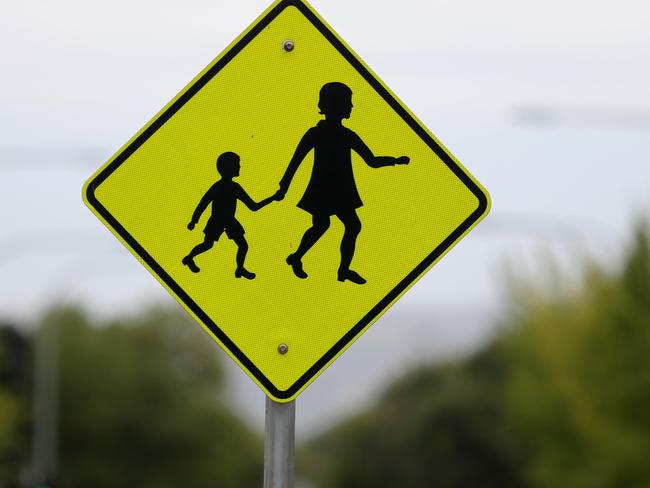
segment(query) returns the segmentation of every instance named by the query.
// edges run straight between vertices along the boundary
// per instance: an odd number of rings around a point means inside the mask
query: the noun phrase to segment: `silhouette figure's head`
[[[219,173],[223,178],[231,178],[239,176],[240,168],[240,157],[236,153],[232,152],[225,152],[217,158],[216,166]]]
[[[349,118],[352,110],[352,90],[345,84],[338,82],[331,82],[325,84],[320,90],[318,106],[321,114],[325,114],[326,118],[331,118],[336,120],[340,120]]]

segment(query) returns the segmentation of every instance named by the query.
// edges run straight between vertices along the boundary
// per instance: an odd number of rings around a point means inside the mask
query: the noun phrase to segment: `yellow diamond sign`
[[[90,208],[265,392],[279,402],[293,399],[489,211],[489,196],[475,180],[319,16],[310,5],[300,0],[278,0],[87,181],[83,197]]]

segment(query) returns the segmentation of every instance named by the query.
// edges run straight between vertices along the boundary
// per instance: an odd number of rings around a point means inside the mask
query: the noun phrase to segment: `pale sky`
[[[503,113],[517,105],[533,103],[559,105],[650,109],[650,65],[647,54],[650,50],[650,5],[644,1],[552,0],[543,2],[514,0],[475,1],[314,1],[313,6],[419,116],[434,121],[438,112]],[[3,65],[0,95],[0,144],[121,144],[267,7],[268,2],[256,0],[229,2],[200,0],[188,1],[41,1],[5,2],[0,23],[0,56]]]
[[[501,308],[503,262],[514,263],[516,269],[539,271],[541,257],[551,250],[566,264],[586,251],[612,263],[619,254],[634,217],[650,210],[650,130],[603,123],[572,123],[571,111],[596,110],[603,114],[650,113],[650,4],[644,1],[558,0],[431,1],[315,0],[311,4],[492,194],[493,213],[298,399],[310,407],[299,413],[299,429],[307,431],[331,420],[328,412],[354,407],[374,394],[386,376],[396,377],[406,363],[456,352],[480,342],[492,329],[491,316]],[[269,5],[268,1],[43,1],[29,0],[4,3],[0,20],[0,223],[0,317],[27,319],[57,298],[82,301],[101,311],[131,309],[145,302],[171,302],[166,293],[82,205],[81,183],[139,129]],[[529,107],[543,107],[569,114],[565,125],[542,127],[516,124],[516,110]],[[260,419],[261,393],[241,372],[242,382],[234,394],[253,417]],[[371,359],[391,349],[394,354],[379,367]]]

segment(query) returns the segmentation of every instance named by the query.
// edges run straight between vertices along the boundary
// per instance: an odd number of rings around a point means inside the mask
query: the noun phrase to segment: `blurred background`
[[[520,487],[650,487],[650,256],[650,30],[650,5],[640,0],[456,1],[313,0],[312,5],[492,194],[492,213],[296,400],[299,487]],[[268,6],[268,1],[135,1],[27,0],[5,3],[0,21],[0,338],[0,487],[262,486],[264,395],[219,349],[81,203],[81,184]]]

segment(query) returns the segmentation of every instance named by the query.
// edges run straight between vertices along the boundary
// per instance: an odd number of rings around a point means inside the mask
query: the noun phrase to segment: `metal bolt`
[[[288,347],[286,344],[282,343],[278,345],[278,352],[283,355],[287,353],[288,351]]]
[[[295,45],[294,41],[290,40],[284,40],[282,46],[284,51],[286,52],[290,52],[294,50],[295,46]]]

